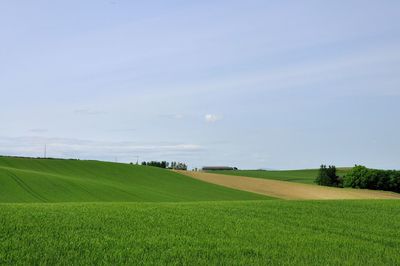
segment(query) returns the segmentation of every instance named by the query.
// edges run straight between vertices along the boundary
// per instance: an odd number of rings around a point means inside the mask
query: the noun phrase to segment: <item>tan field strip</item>
[[[248,177],[206,173],[204,172],[176,171],[187,176],[207,182],[227,187],[251,192],[268,196],[285,199],[294,200],[302,200],[313,199],[317,200],[330,199],[400,199],[400,194],[396,193],[361,189],[348,189],[327,187],[289,182],[286,181],[272,180]]]

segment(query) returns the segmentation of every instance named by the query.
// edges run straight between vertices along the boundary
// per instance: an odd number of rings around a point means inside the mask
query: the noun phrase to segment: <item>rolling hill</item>
[[[141,166],[106,162],[52,159],[43,159],[0,157],[0,202],[8,202],[12,203],[23,202],[168,202],[191,201],[234,200],[244,200],[267,199],[267,197],[207,183],[190,178],[168,170],[146,166]]]

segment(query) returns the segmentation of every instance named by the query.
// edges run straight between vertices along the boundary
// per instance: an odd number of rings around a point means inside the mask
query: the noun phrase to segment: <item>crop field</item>
[[[206,183],[169,171],[159,168],[93,161],[87,161],[43,159],[33,159],[0,157],[0,202],[106,202],[167,202],[213,200],[244,200],[267,199],[263,196]]]
[[[318,169],[305,169],[301,170],[257,170],[238,170],[234,171],[226,170],[213,171],[209,171],[209,173],[221,174],[228,175],[243,176],[259,178],[277,180],[294,182],[299,183],[311,184],[315,184],[314,181],[318,173]],[[343,176],[348,172],[350,168],[338,168],[337,171],[338,176]]]
[[[183,174],[199,180],[235,189],[238,189],[276,198],[292,200],[320,200],[324,199],[328,200],[343,199],[400,199],[400,194],[392,192],[365,189],[339,188],[306,184],[276,180],[248,177],[242,176],[217,174],[204,172],[186,171],[178,171]]]
[[[273,200],[267,201],[180,203],[115,203],[23,204],[0,204],[0,264],[111,264],[115,265],[128,264],[233,265],[267,265],[274,264],[311,265],[400,265],[400,201],[288,201]]]
[[[400,265],[400,200],[340,200],[318,201],[287,201],[204,182],[172,171],[150,167],[92,161],[29,159],[0,157],[0,265],[95,265],[99,264],[120,265],[338,265]],[[316,188],[316,186],[283,182],[287,184]],[[274,180],[256,179],[254,180],[281,182]]]

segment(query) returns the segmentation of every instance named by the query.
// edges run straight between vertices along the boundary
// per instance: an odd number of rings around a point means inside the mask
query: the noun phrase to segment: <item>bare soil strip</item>
[[[343,199],[400,199],[400,194],[396,193],[361,189],[335,188],[312,185],[296,183],[284,181],[263,179],[248,177],[206,173],[204,172],[176,171],[187,176],[207,182],[220,185],[227,187],[251,192],[273,197],[291,200],[306,200]]]

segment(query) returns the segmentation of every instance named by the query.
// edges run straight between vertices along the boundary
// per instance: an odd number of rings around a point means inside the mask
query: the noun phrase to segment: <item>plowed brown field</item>
[[[396,193],[361,189],[337,188],[319,186],[282,181],[262,179],[248,177],[206,173],[204,172],[178,171],[178,172],[187,176],[207,182],[227,187],[251,192],[273,197],[292,200],[323,199],[400,199],[400,194]]]

